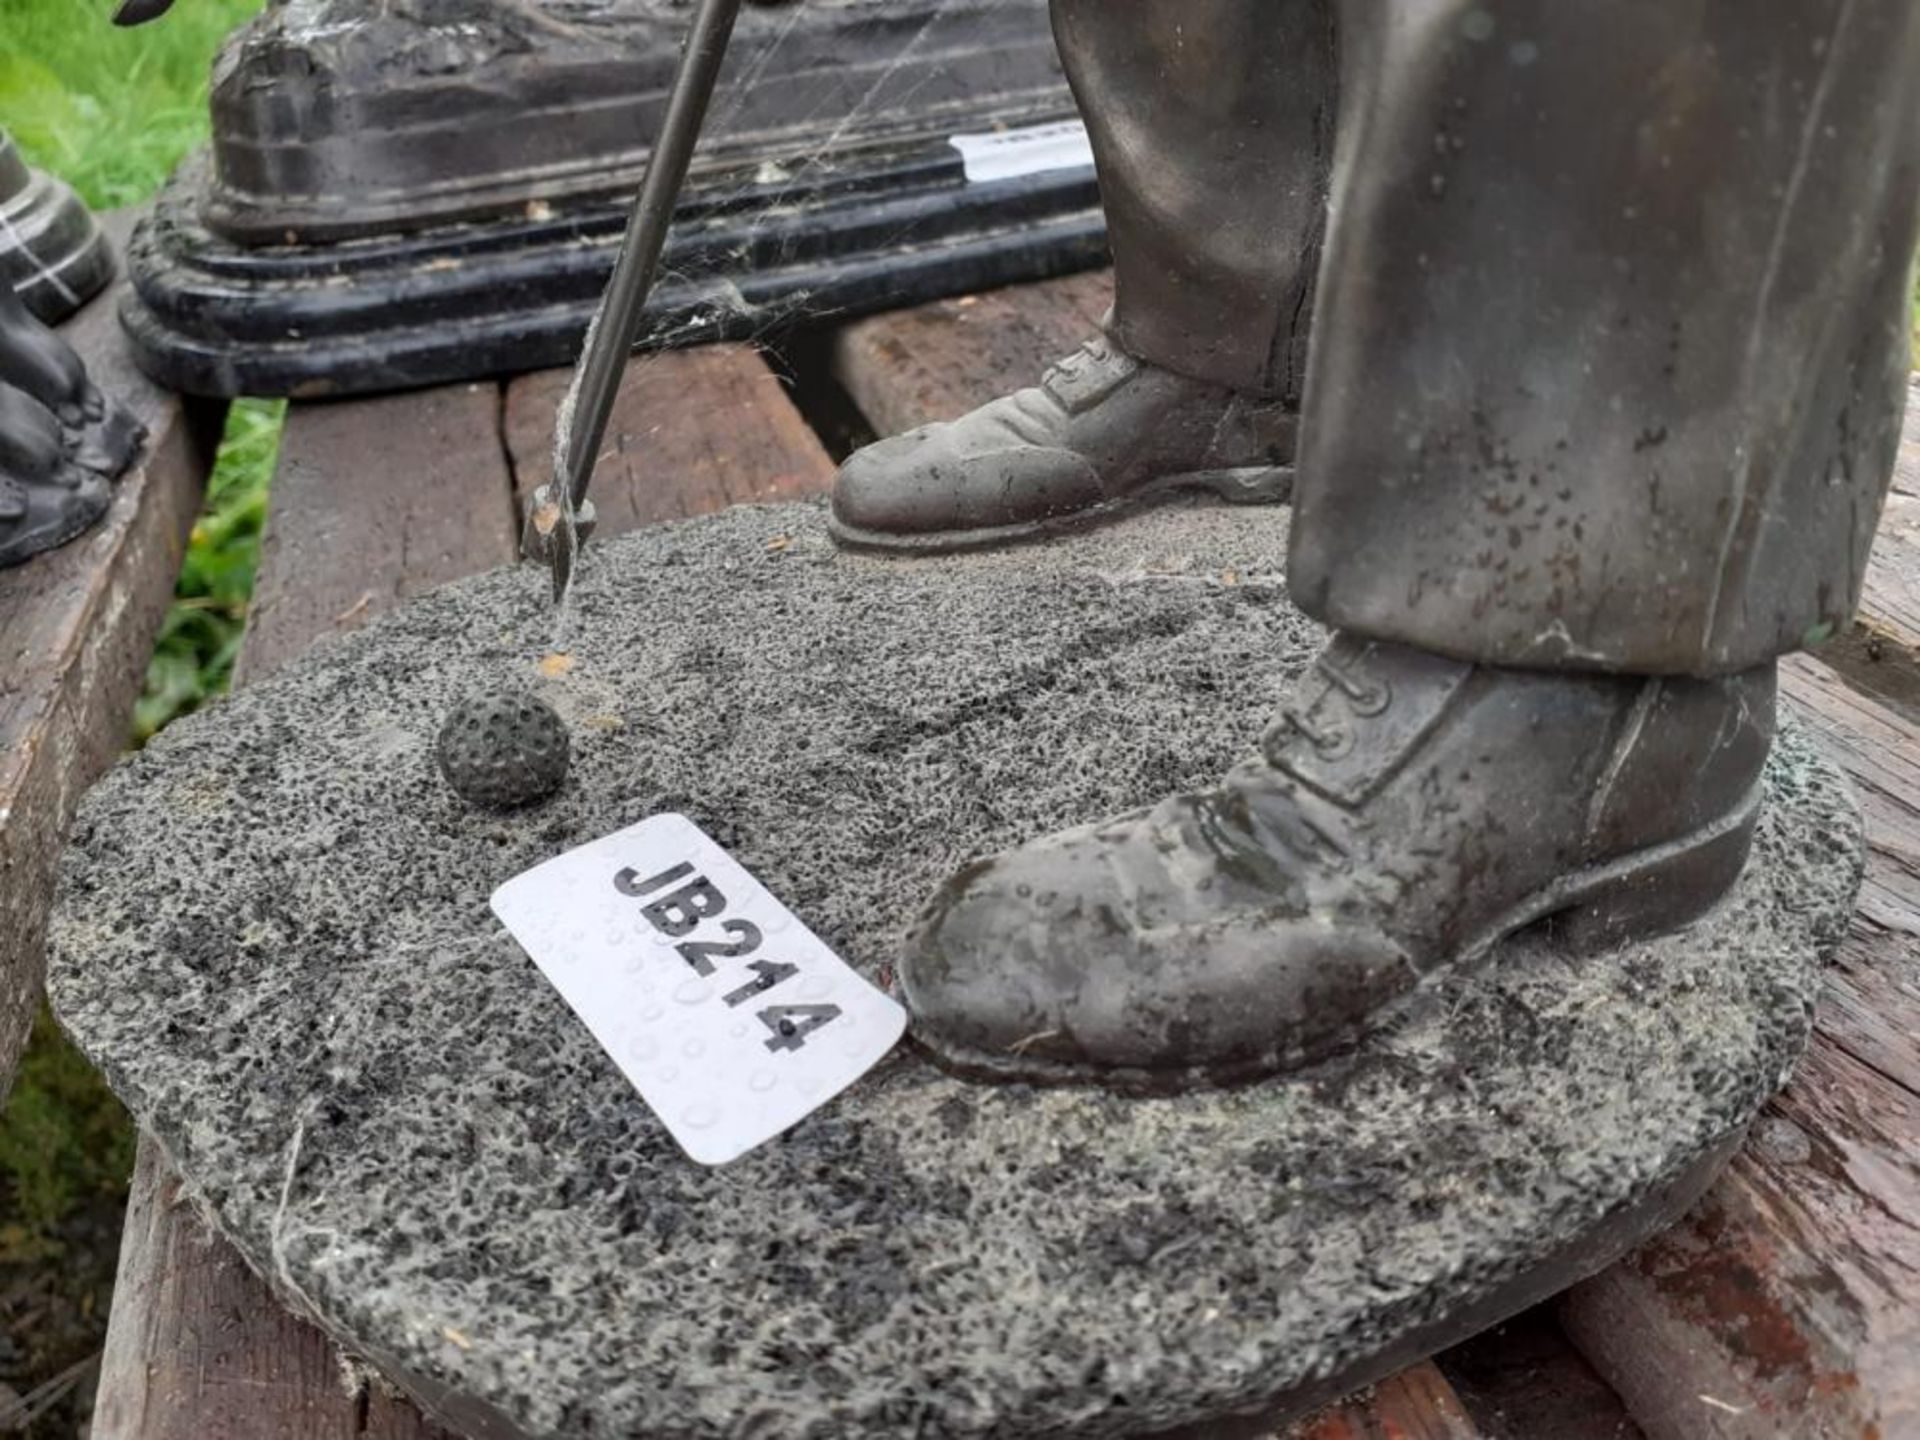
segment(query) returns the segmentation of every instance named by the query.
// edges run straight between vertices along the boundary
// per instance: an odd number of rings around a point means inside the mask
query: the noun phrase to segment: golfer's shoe
[[[1486,959],[1504,936],[1543,921],[1555,942],[1580,950],[1681,926],[1713,906],[1734,882],[1749,851],[1774,716],[1774,666],[1720,679],[1618,677],[1477,667],[1401,646],[1336,637],[1267,735],[1261,753],[1232,771],[1218,788],[1047,838],[965,868],[943,887],[909,938],[897,975],[918,1042],[949,1068],[991,1079],[1163,1089],[1252,1078],[1311,1064],[1376,1029],[1425,981]]]
[[[830,532],[843,544],[880,550],[938,552],[1001,544],[1104,518],[1176,489],[1205,489],[1235,503],[1277,503],[1290,497],[1297,416],[1288,406],[1175,374],[1127,355],[1102,336],[1048,370],[1040,385],[991,402],[957,421],[926,426],[867,447],[848,459],[835,484]]]

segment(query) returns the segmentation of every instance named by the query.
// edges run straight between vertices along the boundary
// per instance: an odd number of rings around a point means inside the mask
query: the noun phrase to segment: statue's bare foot
[[[31,396],[12,386],[0,384],[0,568],[16,565],[68,542],[93,525],[106,511],[111,495],[108,478],[72,464],[68,435],[56,415]]]
[[[92,384],[82,360],[57,333],[39,321],[12,292],[0,285],[0,388],[11,393],[5,407],[12,420],[0,419],[0,433],[9,431],[15,450],[11,473],[18,484],[32,483],[50,469],[56,475],[83,470],[110,481],[124,471],[144,439],[144,428],[127,410]],[[49,426],[59,439],[49,459]],[[0,436],[0,450],[8,440]]]

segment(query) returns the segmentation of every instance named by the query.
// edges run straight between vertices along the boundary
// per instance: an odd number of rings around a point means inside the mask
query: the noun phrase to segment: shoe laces
[[[1302,737],[1324,758],[1336,758],[1349,752],[1356,741],[1353,727],[1346,722],[1322,720],[1323,701],[1336,690],[1345,698],[1351,716],[1363,718],[1381,714],[1391,701],[1391,688],[1384,679],[1370,679],[1353,673],[1329,652],[1323,652],[1314,662],[1314,671],[1323,684],[1310,700],[1291,700],[1282,706],[1275,728]],[[1277,739],[1285,744],[1286,734]]]
[[[1087,340],[1075,351],[1052,364],[1043,375],[1041,387],[1071,411],[1086,403],[1104,398],[1138,371],[1141,363],[1115,345],[1108,336],[1100,335]]]
[[[1064,378],[1074,377],[1087,369],[1104,366],[1115,358],[1116,352],[1110,340],[1100,334],[1084,341],[1073,351],[1049,365],[1043,379],[1050,381],[1057,377]]]

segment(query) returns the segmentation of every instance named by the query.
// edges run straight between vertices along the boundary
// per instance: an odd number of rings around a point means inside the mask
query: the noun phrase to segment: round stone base
[[[670,809],[696,819],[858,968],[879,973],[922,898],[967,858],[1210,781],[1244,754],[1321,638],[1283,593],[1284,513],[1174,508],[1041,548],[917,563],[836,554],[813,506],[735,510],[593,546],[559,647],[540,570],[503,570],[435,593],[168,731],[95,790],[75,831],[52,931],[52,989],[62,1019],[162,1144],[211,1220],[286,1299],[456,1424],[483,1436],[1025,1437],[1251,1433],[1487,1324],[1610,1260],[1691,1201],[1786,1074],[1806,1038],[1822,948],[1837,935],[1858,884],[1861,832],[1844,782],[1796,727],[1782,730],[1753,861],[1728,902],[1686,932],[1578,962],[1525,935],[1478,975],[1438,980],[1388,1033],[1312,1074],[1164,1100],[964,1084],[907,1048],[784,1138],[719,1171],[691,1164],[486,908],[495,885],[567,848]],[[575,768],[556,799],[506,816],[467,809],[434,770],[433,738],[456,697],[506,683],[531,685],[569,721]]]

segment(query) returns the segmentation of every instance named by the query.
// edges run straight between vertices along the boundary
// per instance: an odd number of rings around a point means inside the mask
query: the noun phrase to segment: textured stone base
[[[1859,877],[1861,831],[1843,780],[1792,724],[1782,731],[1754,861],[1729,902],[1687,933],[1578,963],[1523,937],[1485,974],[1441,982],[1363,1051],[1299,1079],[1164,1100],[966,1085],[903,1052],[787,1138],[720,1172],[691,1165],[485,908],[493,885],[562,849],[670,808],[695,817],[856,965],[878,972],[921,897],[966,857],[1209,780],[1245,752],[1320,638],[1283,595],[1284,513],[1178,508],[1044,548],[918,564],[835,555],[811,506],[733,511],[594,547],[576,597],[566,674],[533,678],[552,636],[542,572],[502,571],[431,595],[167,733],[94,791],[76,831],[53,929],[53,988],[60,1015],[184,1174],[208,1214],[285,1297],[447,1416],[478,1432],[535,1436],[1132,1436],[1305,1407],[1477,1327],[1607,1261],[1690,1199],[1787,1072],[1806,1037],[1822,947],[1838,934]],[[461,807],[432,768],[432,738],[456,694],[530,679],[574,727],[575,773],[556,801],[505,820]]]

